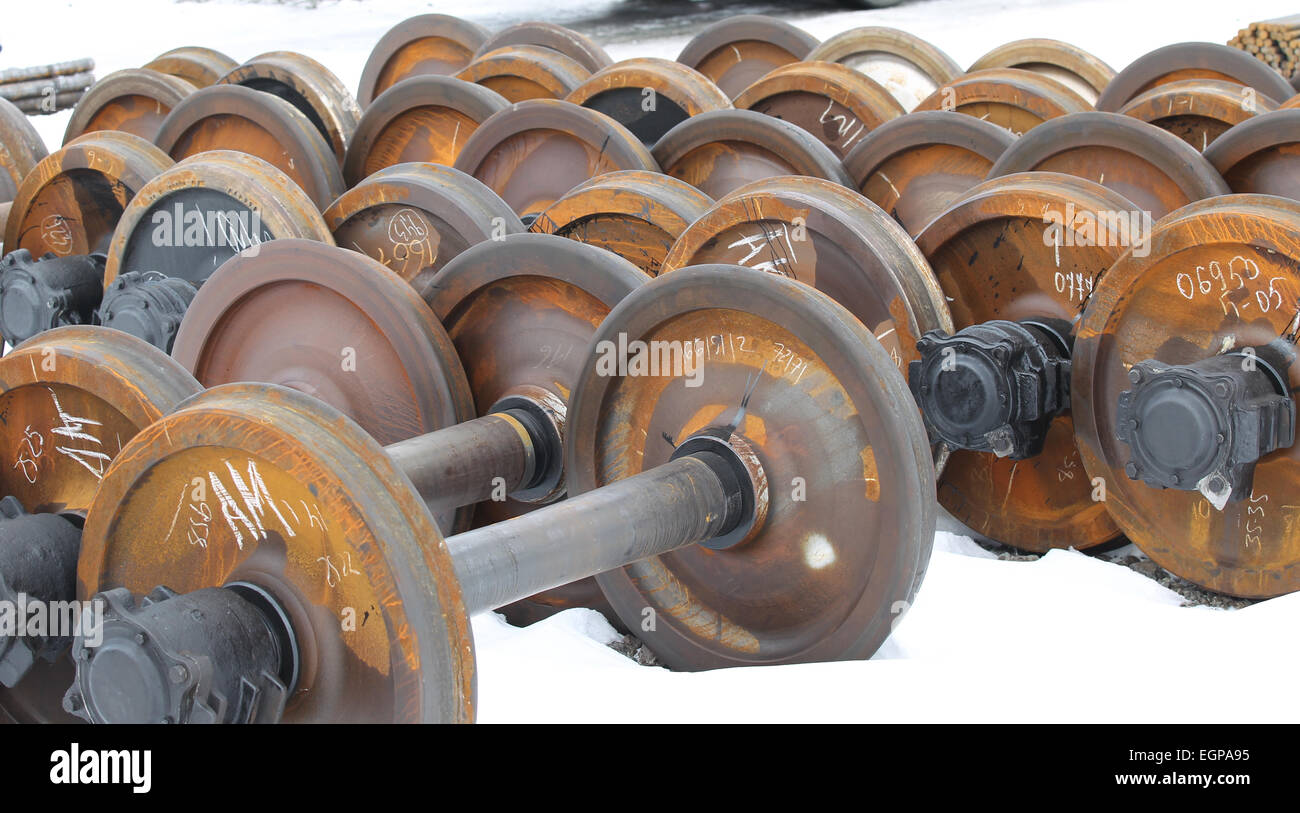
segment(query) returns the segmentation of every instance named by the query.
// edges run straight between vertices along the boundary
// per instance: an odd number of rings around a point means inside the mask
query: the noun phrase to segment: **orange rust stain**
[[[879,502],[881,489],[878,470],[873,447],[867,446],[861,452],[863,471],[863,476],[865,483],[865,494],[868,499],[874,502]]]
[[[679,442],[689,436],[709,426],[719,424],[719,418],[735,409],[735,403],[729,404],[711,404],[700,409],[684,424],[677,440]],[[761,447],[766,444],[766,423],[761,417],[747,412],[743,425],[738,429],[752,444]]]

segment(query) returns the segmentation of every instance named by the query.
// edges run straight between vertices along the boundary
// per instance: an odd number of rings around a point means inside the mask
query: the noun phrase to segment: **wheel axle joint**
[[[286,613],[271,595],[256,585],[240,582],[181,594],[159,586],[138,601],[126,587],[99,593],[93,601],[102,602],[103,618],[99,629],[78,635],[72,649],[77,676],[62,700],[65,711],[93,723],[278,723],[296,683],[299,666],[298,646]]]
[[[1069,325],[1059,319],[1011,321],[995,320],[967,327],[951,335],[936,330],[924,334],[917,344],[922,358],[909,364],[909,385],[921,411],[931,439],[954,448],[986,452],[1013,459],[1024,459],[1041,453],[1052,419],[1070,409],[1070,358],[1073,340]]]
[[[1119,395],[1114,437],[1129,446],[1131,455],[1125,469],[1127,476],[1153,487],[1198,491],[1217,509],[1249,496],[1256,462],[1273,451],[1292,446],[1295,441],[1296,406],[1283,373],[1295,359],[1295,349],[1280,339],[1268,345],[1227,353],[1185,365],[1168,365],[1151,358],[1133,365],[1128,372],[1133,386]]]
[[[50,253],[35,259],[27,249],[17,249],[0,260],[0,334],[12,347],[43,331],[66,325],[91,324],[103,293],[103,281],[106,258],[104,254],[75,255],[60,257]]]
[[[5,497],[0,504],[0,614],[9,616],[8,621],[0,621],[0,684],[12,688],[28,673],[38,659],[53,662],[71,644],[71,634],[61,635],[51,626],[55,615],[66,616],[58,608],[71,606],[75,602],[77,558],[80,550],[81,530],[71,519],[57,514],[27,514],[14,497]],[[39,634],[28,633],[27,618],[32,611],[44,611],[46,619]]]

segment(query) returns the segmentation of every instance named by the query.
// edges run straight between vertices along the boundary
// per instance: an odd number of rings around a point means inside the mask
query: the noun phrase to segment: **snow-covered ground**
[[[479,668],[479,719],[483,722],[742,722],[746,721],[1031,722],[1271,722],[1300,720],[1300,703],[1294,688],[1300,654],[1293,642],[1300,615],[1300,593],[1233,611],[1184,606],[1181,597],[1132,570],[1075,552],[1057,551],[1033,562],[1002,562],[967,539],[941,533],[919,597],[880,652],[870,661],[724,670],[687,674],[642,666],[604,645],[619,636],[595,611],[570,610],[522,630],[491,613],[474,619]]]
[[[476,618],[480,721],[1127,721],[1300,721],[1300,697],[1293,686],[1300,662],[1294,631],[1300,627],[1300,594],[1230,611],[1184,606],[1180,596],[1126,567],[1063,550],[1029,562],[1001,561],[966,538],[941,532],[920,596],[885,647],[871,661],[683,674],[639,665],[605,645],[618,636],[596,612],[570,611],[523,630],[493,614]],[[40,2],[3,1],[0,68],[92,56],[101,76],[180,45],[210,45],[240,60],[273,48],[302,51],[329,66],[354,89],[369,49],[388,27],[407,16],[432,11],[460,14],[496,29],[531,12],[557,22],[595,17],[618,4],[591,0],[530,6],[511,0],[458,3],[411,0],[349,0],[310,6],[213,2],[62,0]],[[1158,45],[1190,40],[1225,41],[1248,22],[1294,13],[1291,3],[1262,0],[1159,2],[1124,0],[919,0],[888,10],[789,17],[821,39],[857,25],[891,25],[920,34],[966,65],[997,44],[1029,35],[1065,39],[1091,51],[1117,68]],[[687,35],[647,37],[636,27],[600,38],[613,58],[677,55]],[[51,150],[59,146],[69,113],[34,119]]]

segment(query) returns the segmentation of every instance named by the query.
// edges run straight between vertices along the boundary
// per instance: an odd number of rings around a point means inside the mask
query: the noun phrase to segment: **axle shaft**
[[[451,537],[447,540],[468,613],[472,614],[500,607],[545,590],[715,537],[739,521],[738,512],[718,471],[723,462],[707,460],[713,453],[701,453],[671,461],[639,474],[529,514]]]

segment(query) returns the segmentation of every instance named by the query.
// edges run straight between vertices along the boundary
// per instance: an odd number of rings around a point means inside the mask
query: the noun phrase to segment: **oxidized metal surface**
[[[695,545],[600,575],[598,581],[620,616],[672,668],[691,669],[869,657],[888,634],[895,611],[913,596],[928,560],[934,525],[934,471],[919,414],[898,408],[908,397],[905,383],[885,350],[854,317],[819,291],[776,275],[749,273],[733,266],[703,266],[665,274],[625,299],[601,325],[596,340],[668,341],[681,352],[691,347],[694,377],[662,369],[647,375],[610,375],[595,356],[586,363],[570,403],[568,445],[570,494],[580,494],[666,462],[679,442],[700,429],[739,422],[736,432],[757,455],[770,485],[766,522],[753,539],[723,551]],[[655,621],[647,630],[647,607]]]
[[[486,414],[499,399],[517,395],[567,404],[579,372],[587,361],[588,344],[603,320],[619,301],[648,281],[648,277],[629,262],[606,251],[553,236],[532,234],[485,242],[468,250],[436,276],[427,300],[444,325],[465,365],[478,414]],[[532,597],[526,604],[557,609],[578,606],[609,610],[593,580],[587,579]],[[474,525],[478,528],[535,510],[539,504],[508,499],[482,502],[475,508]],[[507,615],[520,618],[529,608],[508,608]]]
[[[111,131],[98,131],[83,136],[42,160],[27,176],[18,191],[4,230],[5,252],[26,248],[37,258],[48,252],[61,256],[106,252],[118,220],[129,201],[147,182],[174,164],[171,159],[151,143],[137,136]]]
[[[590,76],[590,71],[574,60],[557,51],[539,46],[518,45],[499,48],[476,56],[473,62],[454,75],[458,78],[489,88],[513,103],[534,99],[562,99],[568,96]]]
[[[350,189],[322,214],[338,245],[367,254],[402,276],[418,291],[423,291],[434,274],[462,251],[482,241],[527,230],[517,216],[502,199],[476,179],[454,168],[428,163],[403,163],[381,170]]]
[[[1236,126],[1213,143],[1204,153],[1206,158],[1222,176],[1233,192],[1277,195],[1294,199],[1300,198],[1300,136],[1296,133],[1300,124],[1300,110],[1288,108],[1255,117]]]
[[[859,71],[883,86],[896,98],[905,111],[910,111],[939,87],[952,81],[963,74],[959,65],[944,52],[928,42],[905,31],[887,27],[865,26],[845,31],[828,39],[804,58],[810,61],[828,61],[842,64]]]
[[[775,68],[804,59],[818,44],[818,40],[799,28],[777,18],[760,15],[736,15],[709,25],[693,37],[681,51],[676,61],[694,69],[708,77],[729,97],[734,99],[744,89]]]
[[[903,108],[885,88],[867,76],[846,66],[831,62],[799,62],[777,68],[750,86],[735,99],[735,107],[757,111],[795,124],[817,137],[833,151],[842,160],[851,148],[871,131],[888,121],[904,114]]]
[[[8,100],[0,100],[0,201],[11,201],[23,179],[47,153],[43,140],[31,124],[26,115]]]
[[[914,237],[951,203],[985,178],[996,161],[1017,138],[1010,132],[992,123],[951,111],[928,111],[911,113],[882,125],[854,146],[844,161],[845,168],[862,194],[889,213]]]
[[[672,127],[689,117],[706,111],[731,107],[730,99],[708,77],[680,63],[658,58],[634,58],[615,63],[595,73],[571,93],[566,100],[606,114],[633,132],[647,147],[651,147]]]
[[[384,92],[368,106],[358,125],[348,149],[343,168],[344,180],[350,189],[376,171],[395,164],[420,161],[452,166],[460,150],[477,127],[490,116],[510,105],[502,96],[485,87],[448,76],[424,75],[404,81]]]
[[[1071,44],[1053,39],[1031,38],[1012,41],[996,47],[971,64],[968,73],[993,68],[1015,68],[1033,71],[1064,84],[1091,104],[1095,104],[1100,94],[1115,75],[1115,70],[1092,54]]]
[[[205,152],[219,150],[236,150],[264,160],[288,176],[322,209],[346,189],[341,172],[329,145],[306,117],[285,100],[274,95],[235,84],[218,84],[195,92],[182,101],[165,119],[154,140],[159,147],[176,161]]]
[[[664,173],[685,181],[716,200],[746,183],[775,176],[800,175],[825,179],[847,186],[853,184],[835,153],[814,135],[793,124],[749,110],[719,110],[694,116],[673,128],[656,144],[653,155]]]
[[[170,50],[160,55],[142,67],[181,78],[189,82],[197,88],[202,88],[214,84],[229,72],[238,66],[238,62],[225,54],[210,48],[195,46],[186,46]]]
[[[561,54],[577,62],[589,72],[596,72],[610,65],[612,61],[602,48],[583,34],[563,26],[541,21],[529,21],[510,26],[491,35],[479,46],[476,57],[504,47],[523,46],[541,47]]]
[[[185,398],[202,390],[198,383],[181,367],[161,351],[127,334],[103,328],[79,326],[55,329],[22,344],[0,362],[0,446],[6,458],[0,466],[0,492],[17,497],[28,511],[85,515],[110,460],[140,430],[162,417]],[[7,715],[18,721],[76,722],[62,711],[60,695],[72,681],[72,664],[62,659],[53,665],[42,662],[17,689],[0,689],[0,720]]]
[[[1062,83],[1031,71],[1011,68],[998,68],[969,73],[942,86],[915,107],[915,111],[934,110],[951,110],[989,121],[1020,136],[1048,120],[1068,115],[1092,110],[1092,104]]]
[[[1202,42],[1185,42],[1158,48],[1134,60],[1114,77],[1097,100],[1096,109],[1100,111],[1116,112],[1138,95],[1158,85],[1181,80],[1198,78],[1223,80],[1254,89],[1256,93],[1280,102],[1295,94],[1289,84],[1276,70],[1242,50],[1214,43]]]
[[[492,116],[474,132],[455,163],[456,168],[476,177],[504,199],[526,223],[584,180],[607,172],[630,169],[658,171],[659,167],[650,153],[632,133],[604,114],[564,101],[539,99],[518,103]]]
[[[440,14],[423,14],[406,19],[389,29],[373,48],[364,66],[356,98],[360,108],[365,109],[383,92],[400,81],[414,76],[454,74],[467,65],[489,35],[488,30],[475,23],[452,16]]]
[[[132,436],[201,388],[183,367],[145,342],[118,331],[86,326],[53,329],[23,343],[0,362],[0,427],[6,459],[0,469],[0,491],[18,498],[28,512],[85,513],[108,463]]]
[[[177,163],[142,186],[123,211],[109,248],[104,277],[106,286],[126,271],[155,271],[186,279],[198,286],[227,258],[276,238],[303,237],[332,244],[330,232],[312,201],[293,180],[262,160],[243,152],[223,151],[204,152]]]
[[[439,322],[409,285],[381,264],[361,254],[310,240],[290,239],[267,243],[254,255],[233,257],[208,279],[190,305],[171,354],[206,387],[240,381],[276,384],[309,394],[348,415],[383,446],[463,421],[475,415],[470,389],[454,346]],[[453,530],[469,520],[468,510],[457,517],[440,517],[441,527]]]
[[[946,302],[929,264],[908,235],[889,215],[854,191],[824,180],[785,176],[755,182],[730,193],[686,229],[666,257],[663,273],[700,264],[729,264],[792,278],[818,289],[842,305],[869,329],[901,370],[919,355],[914,344],[925,331],[940,329],[951,332],[953,327]]]
[[[376,441],[339,412],[296,391],[262,385],[234,384],[206,391],[135,437],[110,468],[87,520],[78,575],[80,599],[113,587],[127,587],[139,596],[162,584],[180,593],[245,580],[269,592],[286,611],[300,650],[301,672],[282,719],[287,722],[472,722],[475,684],[472,637],[447,550],[433,518]]]
[[[1289,199],[1256,195],[1236,195],[1192,204],[1157,222],[1148,255],[1127,254],[1100,279],[1078,332],[1073,361],[1073,407],[1081,460],[1090,477],[1105,478],[1108,509],[1124,533],[1157,563],[1179,576],[1213,590],[1246,597],[1269,597],[1300,589],[1300,444],[1271,453],[1256,463],[1251,494],[1218,511],[1197,491],[1151,488],[1125,474],[1130,447],[1114,439],[1118,393],[1130,388],[1129,366],[1153,358],[1168,364],[1187,364],[1239,348],[1263,345],[1285,336],[1295,343],[1300,304],[1300,205]],[[1292,396],[1300,389],[1300,362],[1285,370]]]
[[[1058,172],[1088,179],[1114,190],[1157,219],[1189,202],[1228,193],[1228,187],[1210,163],[1193,147],[1169,132],[1127,116],[1112,113],[1091,112],[1053,120],[1036,129],[1008,148],[990,171],[989,178],[1030,171]]]
[[[1077,319],[1098,279],[1129,247],[1141,252],[1151,221],[1119,194],[1093,182],[1062,174],[1034,172],[993,179],[973,188],[934,221],[916,238],[949,300],[953,322],[958,329],[995,319],[1057,318],[1072,323]],[[979,534],[1018,548],[1035,551],[1069,547],[1084,549],[1112,540],[1119,532],[1081,467],[1069,413],[1053,420],[1041,455],[1020,461],[968,450],[953,451],[942,474],[938,491],[941,505]]]
[[[251,58],[224,76],[219,83],[240,85],[272,94],[285,100],[306,117],[325,140],[334,154],[336,163],[341,164],[361,115],[361,110],[349,91],[328,68],[303,54],[286,51],[271,51]]]
[[[597,176],[577,186],[540,214],[530,227],[533,232],[558,235],[606,249],[626,259],[651,276],[657,275],[670,248],[687,226],[705,213],[713,203],[710,198],[684,182],[655,172],[627,170]]]
[[[180,77],[150,69],[126,69],[109,74],[96,82],[77,102],[65,132],[64,144],[88,132],[110,130],[126,132],[153,141],[168,114],[184,99],[196,91],[195,85]]]
[[[1233,127],[1261,113],[1266,113],[1276,109],[1276,102],[1266,97],[1257,97],[1251,102],[1242,97],[1242,86],[1227,81],[1207,79],[1189,79],[1161,84],[1135,97],[1120,109],[1120,113],[1155,125],[1176,135],[1202,152],[1220,136]]]

